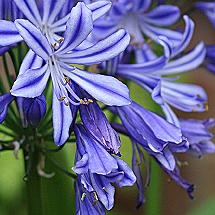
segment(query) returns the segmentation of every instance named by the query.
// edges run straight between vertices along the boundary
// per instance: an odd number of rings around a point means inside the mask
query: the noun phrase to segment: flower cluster
[[[205,154],[215,152],[215,145],[211,142],[212,134],[207,131],[215,124],[215,119],[200,120],[190,119],[180,119],[175,113],[173,108],[188,112],[202,112],[208,110],[207,95],[204,89],[198,85],[179,82],[179,74],[195,69],[204,61],[206,53],[205,45],[202,41],[188,53],[184,53],[192,37],[195,24],[187,15],[183,15],[184,29],[173,30],[170,26],[180,20],[180,11],[178,7],[165,4],[160,1],[153,5],[151,0],[119,0],[115,1],[103,0],[94,1],[48,0],[0,0],[0,53],[3,57],[5,72],[0,90],[2,94],[0,98],[0,130],[7,138],[0,140],[1,150],[11,148],[11,142],[17,141],[26,154],[30,155],[37,148],[46,157],[46,146],[45,142],[52,141],[60,148],[69,143],[75,138],[76,146],[75,164],[72,169],[76,174],[75,188],[76,192],[76,214],[82,215],[103,214],[114,206],[114,197],[115,189],[113,183],[120,187],[131,186],[136,183],[138,187],[138,207],[142,205],[145,200],[143,182],[140,165],[143,161],[143,153],[157,162],[163,170],[192,196],[193,185],[184,180],[180,174],[180,162],[175,153],[188,153],[199,157]],[[152,101],[160,106],[160,115],[147,109],[129,97],[129,82],[134,82],[144,89],[151,97]],[[120,151],[121,143],[119,133],[129,137],[133,149],[132,168],[124,161]],[[8,66],[8,57],[13,60],[14,68],[13,73]],[[9,84],[3,84],[4,78]]]

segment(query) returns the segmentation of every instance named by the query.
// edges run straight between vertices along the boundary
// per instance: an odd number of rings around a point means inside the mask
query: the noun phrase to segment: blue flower
[[[89,193],[94,193],[95,198],[92,204],[96,204],[99,200],[103,204],[106,209],[109,210],[113,207],[114,203],[114,197],[115,189],[112,185],[112,183],[116,183],[119,187],[126,186],[131,186],[135,183],[136,179],[135,175],[127,164],[122,160],[109,154],[101,143],[100,143],[89,134],[83,125],[75,125],[75,132],[77,144],[77,150],[76,154],[75,167],[72,169],[79,175],[81,183],[84,187],[86,191],[85,195],[89,195]]]
[[[153,156],[169,170],[173,170],[175,167],[175,160],[173,152],[185,152],[188,148],[188,143],[182,134],[180,129],[154,113],[147,110],[133,101],[132,104],[127,106],[119,107],[115,107],[115,110],[119,116],[130,137],[142,146],[147,152]]]
[[[95,100],[92,99],[93,102],[92,102],[87,105],[81,105],[80,108],[80,115],[83,123],[85,127],[97,141],[101,143],[108,152],[113,154],[120,155],[119,150],[119,149],[121,145],[119,136],[116,131],[112,128],[108,121],[108,120]],[[83,96],[86,98],[90,98],[88,94],[84,93]]]
[[[184,35],[179,32],[164,28],[171,25],[177,21],[180,17],[180,13],[179,9],[175,6],[169,5],[160,5],[151,10],[149,9],[152,2],[151,0],[144,1],[140,0],[136,0],[135,2],[131,0],[120,0],[113,2],[112,7],[108,14],[95,22],[95,29],[92,35],[92,40],[101,39],[104,35],[108,35],[113,32],[120,28],[124,28],[129,33],[131,37],[131,41],[128,50],[130,51],[134,51],[135,53],[136,62],[144,62],[144,60],[151,60],[157,57],[156,56],[151,49],[148,43],[151,39],[157,42],[157,38],[159,35],[163,35],[167,37],[177,46]],[[148,36],[149,40],[145,39]]]
[[[46,112],[46,102],[44,94],[35,98],[29,98],[17,97],[17,102],[20,114],[21,120],[23,124],[23,127],[28,127],[29,125],[34,127],[37,126],[44,116]]]
[[[183,135],[186,136],[190,144],[189,148],[190,149],[186,152],[194,156],[201,157],[205,154],[214,153],[215,151],[215,146],[213,142],[210,140],[213,138],[213,134],[208,132],[210,128],[214,127],[215,123],[215,119],[211,118],[206,120],[184,119],[180,119],[180,123]]]
[[[54,45],[58,45],[59,39],[61,39],[61,35],[66,29],[66,24],[69,18],[72,7],[75,3],[74,1],[64,0],[58,0],[54,1],[50,0],[43,0],[38,2],[34,0],[13,0],[11,5],[12,17],[11,21],[19,18],[23,18],[23,14],[26,19],[27,19],[43,32],[46,36],[49,42]],[[4,20],[0,20],[0,35],[2,39],[0,42],[0,47],[8,46],[9,47],[23,40],[15,26],[14,22]],[[86,6],[92,11],[92,19],[95,20],[97,19],[109,10],[111,5],[109,1],[102,1],[93,3]]]
[[[96,99],[108,105],[125,105],[130,103],[129,92],[128,88],[118,80],[112,77],[91,73],[81,70],[70,64],[82,64],[89,65],[101,62],[114,57],[123,51],[129,43],[129,36],[124,30],[120,30],[94,45],[88,48],[83,49],[77,48],[87,37],[93,28],[93,22],[92,13],[84,3],[79,3],[72,9],[70,17],[67,23],[67,27],[60,44],[56,50],[50,45],[47,39],[40,30],[28,21],[21,19],[15,21],[15,25],[20,34],[28,45],[40,58],[36,58],[41,63],[41,58],[45,62],[42,66],[35,69],[24,70],[29,67],[27,66],[35,63],[35,56],[32,52],[27,56],[27,60],[24,60],[24,64],[21,68],[21,71],[11,90],[12,95],[17,96],[33,98],[41,95],[46,86],[51,75],[53,86],[53,124],[57,126],[59,121],[67,121],[61,124],[67,125],[67,129],[62,133],[62,137],[55,139],[55,143],[59,145],[63,144],[69,135],[69,127],[73,120],[73,117],[68,105],[77,105],[87,103],[77,95],[73,90],[71,86],[71,81],[77,83],[80,87],[84,89]],[[55,126],[54,127],[54,132],[57,132]],[[59,131],[63,129],[58,126]]]

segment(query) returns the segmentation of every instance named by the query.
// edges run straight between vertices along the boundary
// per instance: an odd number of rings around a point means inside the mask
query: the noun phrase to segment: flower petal
[[[52,53],[52,50],[50,45],[47,39],[38,28],[31,23],[27,20],[21,19],[17,19],[15,22],[16,27],[26,43],[35,53],[45,60],[47,60]]]
[[[17,6],[22,12],[26,17],[29,20],[35,25],[37,25],[41,23],[41,17],[35,0],[13,0]]]
[[[151,25],[164,26],[168,26],[173,24],[179,19],[180,15],[180,11],[178,7],[170,5],[160,5],[146,14],[144,16],[144,20],[148,23],[153,24]]]
[[[79,45],[85,40],[92,30],[93,28],[92,12],[89,9],[84,3],[79,2],[74,8],[73,6],[70,16],[69,20],[67,22],[66,26],[66,30],[64,34],[64,40],[62,44],[56,52],[61,54],[66,52],[71,51]]]
[[[98,43],[94,45],[89,48],[82,50],[69,53],[65,54],[59,57],[63,58],[63,61],[72,64],[96,64],[101,62],[112,58],[118,55],[123,51],[124,51],[127,46],[128,45],[130,40],[130,36],[123,30],[121,29],[116,32],[103,40],[99,41]]]
[[[14,44],[15,44],[22,41],[23,39],[19,34],[18,29],[17,31],[16,27],[13,22],[4,20],[0,20],[0,46],[8,46]]]
[[[37,55],[31,50],[29,50],[22,62],[19,72],[19,76],[20,75],[26,72],[27,70],[32,69],[40,68],[42,66],[43,60],[42,58]]]
[[[110,1],[106,1],[100,0],[101,1],[94,2],[90,4],[87,4],[87,7],[91,10],[93,14],[92,13],[92,17],[94,21],[96,20],[105,14],[111,7],[111,3]]]
[[[53,93],[52,108],[52,112],[53,116],[52,117],[53,121],[54,135],[54,140],[55,144],[59,146],[65,143],[69,137],[70,133],[69,131],[74,117],[72,114],[70,107],[64,104],[64,102],[58,101],[60,100],[56,97],[55,93]]]
[[[26,71],[17,77],[17,80],[15,81],[13,86],[11,90],[11,94],[15,96],[26,97],[33,98],[41,95],[45,88],[48,81],[50,75],[50,71],[48,69],[47,71],[48,65],[47,64],[42,67],[37,69],[31,69]]]

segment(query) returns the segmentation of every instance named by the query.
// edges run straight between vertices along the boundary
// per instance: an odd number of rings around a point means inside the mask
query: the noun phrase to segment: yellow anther
[[[86,196],[86,193],[82,193],[81,200],[81,201],[85,201],[84,200]]]
[[[60,43],[62,43],[64,40],[64,38],[61,38],[57,41]]]
[[[84,102],[81,98],[80,100],[80,104],[84,104]]]
[[[62,96],[64,97],[59,98],[60,101],[64,101],[66,97]]]
[[[106,188],[105,187],[101,188],[108,194],[108,192]]]
[[[57,45],[57,43],[54,43],[52,46],[53,49],[55,49]]]
[[[93,103],[93,100],[92,99],[88,99],[88,100],[89,103]]]
[[[147,39],[146,43],[149,44],[153,43],[151,42],[153,41],[149,38],[150,39]]]
[[[192,112],[196,112],[197,111],[195,107],[194,109],[193,107]]]
[[[68,106],[69,106],[69,102],[66,102],[65,105]]]
[[[187,166],[189,166],[189,163],[187,161],[181,162],[182,161],[177,161],[177,165],[180,167]]]
[[[87,72],[98,73],[99,73],[97,65],[93,65],[89,66],[87,70],[89,71]]]
[[[66,83],[69,83],[69,77],[65,77],[64,80],[65,78]]]
[[[94,202],[93,200],[92,206],[93,206],[99,201],[98,198],[97,193],[95,192],[93,192],[94,198]]]
[[[205,110],[208,111],[209,109],[208,103],[205,103],[204,106]]]

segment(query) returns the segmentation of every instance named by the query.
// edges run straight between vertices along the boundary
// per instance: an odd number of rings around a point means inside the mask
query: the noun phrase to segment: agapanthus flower
[[[123,28],[127,30],[131,37],[130,45],[128,49],[131,51],[135,51],[136,63],[141,58],[142,62],[146,56],[146,58],[151,60],[155,58],[156,56],[151,50],[149,45],[147,43],[151,40],[157,42],[157,38],[159,35],[163,35],[167,37],[177,46],[180,42],[183,36],[179,31],[172,30],[165,28],[175,23],[179,19],[180,15],[180,11],[176,6],[170,5],[160,5],[150,10],[150,6],[153,4],[151,0],[144,1],[140,0],[135,1],[129,0],[120,0],[118,1],[114,1],[111,9],[107,15],[100,19],[95,22],[95,29],[93,35],[93,39],[101,38],[101,36],[110,34],[116,30],[116,29]],[[147,38],[148,36],[149,40]]]
[[[53,0],[43,0],[38,2],[34,0],[13,0],[13,4],[15,3],[20,12],[24,14],[25,19],[29,20],[32,23],[43,32],[46,36],[50,43],[57,45],[62,33],[66,30],[66,24],[70,16],[71,9],[75,5],[75,1],[63,0],[51,1]],[[0,25],[0,30],[1,28],[0,34],[2,39],[6,37],[7,43],[1,40],[0,42],[0,46],[5,46],[13,44],[22,41],[22,37],[17,36],[20,35],[13,22],[8,21],[4,20],[1,20]],[[109,1],[102,1],[90,4],[89,3],[88,7],[92,12],[92,19],[96,20],[106,12],[108,11],[111,5]],[[23,18],[22,16],[17,16],[16,19]],[[69,6],[65,12],[65,5]],[[10,34],[10,39],[8,38],[8,34]]]
[[[69,127],[73,120],[71,110],[65,106],[74,105],[78,105],[86,102],[77,95],[73,90],[71,86],[72,81],[76,83],[90,94],[96,99],[101,101],[106,104],[111,105],[125,105],[130,103],[129,94],[127,87],[115,78],[92,73],[89,73],[70,65],[73,64],[83,64],[88,65],[98,63],[114,57],[123,51],[129,43],[129,35],[122,29],[116,32],[105,39],[94,45],[84,49],[78,49],[79,45],[84,42],[87,37],[93,29],[93,14],[89,8],[83,3],[79,3],[72,9],[70,17],[67,22],[65,31],[59,47],[53,47],[41,30],[27,20],[21,19],[16,19],[14,26],[27,44],[33,51],[29,52],[21,67],[20,72],[11,90],[13,96],[33,98],[41,95],[46,86],[50,76],[52,77],[53,87],[54,92],[53,95],[53,116],[54,131],[62,130],[60,121],[64,121],[67,126],[66,131],[60,133],[61,137],[54,134],[56,144],[60,145],[65,142],[69,135]],[[29,68],[31,64],[35,65],[33,69]],[[59,105],[56,104],[58,99]],[[89,99],[87,102],[91,102]]]
[[[127,106],[119,107],[115,107],[114,111],[118,114],[120,118],[130,137],[138,143],[150,154],[155,157],[166,168],[172,171],[175,167],[176,162],[174,156],[172,152],[181,151],[186,151],[188,148],[188,143],[186,139],[182,134],[180,128],[179,128],[168,122],[160,116],[154,113],[147,110],[143,107],[132,101],[132,104]]]
[[[194,24],[190,18],[184,15],[186,25],[182,40],[180,41],[180,45],[174,46],[166,37],[160,36],[158,41],[164,46],[164,55],[153,60],[149,60],[142,63],[136,64],[120,63],[120,59],[114,68],[115,75],[124,78],[132,80],[149,92],[156,103],[157,102],[162,107],[168,121],[177,125],[180,126],[177,118],[169,105],[173,106],[184,111],[203,111],[207,110],[207,96],[205,91],[202,87],[195,85],[175,82],[179,78],[167,78],[166,75],[173,75],[185,72],[193,69],[199,66],[203,61],[205,57],[205,48],[203,43],[201,42],[191,51],[187,54],[179,57],[177,57],[187,46],[191,39],[194,27]],[[113,67],[107,67],[108,72]],[[123,62],[123,55],[122,60]]]
[[[87,193],[81,193],[85,196],[90,193],[94,193],[94,200],[92,203],[93,205],[100,201],[108,211],[112,208],[114,204],[114,197],[115,189],[111,183],[114,183],[121,187],[124,186],[131,186],[135,183],[136,179],[135,175],[127,164],[122,160],[108,153],[103,145],[91,136],[91,134],[87,132],[83,125],[75,125],[75,132],[77,144],[77,150],[76,154],[75,167],[72,169],[79,175],[81,183],[86,190]],[[79,189],[84,189],[80,187]]]

